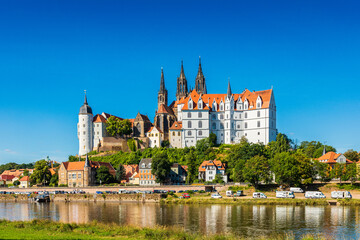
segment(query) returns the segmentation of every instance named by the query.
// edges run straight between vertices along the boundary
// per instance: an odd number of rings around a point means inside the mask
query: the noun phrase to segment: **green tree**
[[[187,155],[186,153],[185,160],[186,158],[186,163],[188,167],[186,183],[189,184],[196,180],[198,175],[198,167],[196,161],[196,157],[193,150],[191,150]]]
[[[342,180],[345,181],[347,180],[347,177],[345,173],[345,164],[341,163],[336,163],[333,167],[331,171],[331,175],[333,179],[334,178],[339,179],[340,183],[340,185]]]
[[[357,181],[358,177],[357,167],[356,163],[354,163],[346,165],[345,171],[346,177],[347,180],[351,181],[351,184],[353,184]]]
[[[271,142],[268,144],[269,154],[270,156],[274,156],[275,154],[289,151],[291,147],[291,141],[285,134],[279,133],[276,138],[276,141]]]
[[[327,182],[331,181],[331,170],[329,166],[329,164],[320,162],[316,160],[314,162],[314,169],[316,174],[321,182]]]
[[[69,155],[68,160],[70,162],[80,161],[78,160],[80,159],[72,155]]]
[[[119,164],[119,165],[116,172],[116,180],[120,182],[121,182],[121,181],[126,179],[126,171],[123,165],[121,164]]]
[[[58,184],[58,180],[59,180],[58,176],[58,172],[56,170],[56,173],[51,176],[50,182],[50,186],[57,186]]]
[[[167,151],[166,153],[165,151],[158,154],[152,159],[152,175],[153,173],[156,177],[156,182],[159,183],[164,183],[168,180],[169,172],[170,174],[171,165],[170,160],[169,162]]]
[[[359,156],[358,152],[353,150],[354,149],[349,149],[351,150],[346,151],[344,154],[345,157],[350,160],[355,162],[359,161]]]
[[[162,140],[161,147],[168,148],[170,146],[170,142],[168,140],[164,140],[163,142]]]
[[[49,166],[47,161],[45,160],[40,160],[35,163],[35,168],[32,175],[30,176],[30,180],[31,184],[42,184],[47,185],[49,182],[51,178],[51,174],[49,170],[50,166]]]
[[[25,176],[30,176],[29,170],[27,169],[25,169],[22,175]]]
[[[101,166],[101,167],[97,169],[96,174],[96,178],[98,183],[105,184],[113,182],[113,176],[109,173],[109,169],[105,166]]]
[[[257,189],[260,182],[262,181],[267,183],[271,181],[271,177],[269,164],[267,159],[263,156],[254,156],[247,161],[243,169],[243,176],[244,180],[249,182]]]
[[[214,180],[211,182],[216,183],[224,183],[223,178],[224,177],[220,174],[216,174]]]
[[[132,132],[131,123],[130,121],[126,119],[124,120],[120,120],[120,119],[113,116],[112,116],[108,118],[106,125],[106,129],[109,134],[110,135],[114,137],[121,137],[124,135],[130,135]]]
[[[20,185],[20,181],[19,180],[15,180],[17,181],[14,181],[13,185],[15,186],[19,186]]]

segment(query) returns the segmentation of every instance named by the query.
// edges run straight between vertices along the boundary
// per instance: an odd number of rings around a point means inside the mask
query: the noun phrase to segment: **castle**
[[[146,138],[149,147],[159,147],[163,141],[169,141],[171,147],[181,148],[186,147],[195,146],[197,141],[206,138],[212,133],[216,134],[217,138],[217,143],[223,143],[228,144],[239,143],[242,137],[246,137],[249,142],[266,144],[276,139],[277,132],[276,125],[276,106],[273,91],[272,89],[260,91],[250,91],[246,89],[240,93],[233,93],[229,81],[226,94],[208,94],[204,75],[202,70],[201,59],[199,59],[198,73],[195,79],[195,88],[189,91],[182,61],[181,66],[180,75],[177,80],[176,100],[169,105],[168,102],[168,92],[165,86],[165,79],[163,69],[161,69],[160,86],[158,94],[158,103],[153,125],[150,121],[148,117],[139,113],[135,119],[129,119],[132,124],[134,137]],[[106,130],[106,121],[111,115],[106,113],[98,114],[93,117],[92,109],[87,102],[86,93],[85,100],[80,109],[78,127],[79,151],[79,155],[83,155],[95,149],[99,146],[107,135]]]

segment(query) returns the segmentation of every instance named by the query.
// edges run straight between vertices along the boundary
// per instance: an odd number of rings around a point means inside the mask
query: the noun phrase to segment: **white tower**
[[[85,98],[84,103],[81,107],[79,113],[78,131],[79,147],[79,155],[83,155],[88,153],[93,150],[93,116],[91,107],[89,106],[87,102],[86,91],[85,92]]]
[[[224,133],[225,137],[224,141],[226,144],[230,144],[234,141],[233,136],[234,138],[233,133],[234,135],[233,126],[234,124],[232,120],[233,116],[233,110],[234,100],[232,94],[230,85],[230,81],[229,80],[228,85],[227,94],[225,102],[225,124],[224,129],[225,129]]]

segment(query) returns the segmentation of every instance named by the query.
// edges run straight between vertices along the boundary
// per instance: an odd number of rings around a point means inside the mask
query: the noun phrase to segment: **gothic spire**
[[[185,75],[183,65],[183,60],[181,60],[181,69],[180,78],[185,78]]]
[[[88,153],[86,156],[85,163],[85,167],[90,167],[90,161],[89,163]]]
[[[88,105],[87,101],[86,90],[84,90],[85,96],[84,100],[84,104]]]
[[[231,90],[230,81],[229,79],[228,83],[227,94],[227,98],[230,99],[232,94]]]
[[[163,92],[165,91],[165,87],[164,76],[163,69],[161,66],[161,75],[160,90],[158,91]]]
[[[205,78],[202,71],[201,62],[201,58],[199,55],[199,65],[198,72],[197,76],[195,80],[195,90],[199,93],[205,93],[206,87],[205,82]]]
[[[199,55],[199,64],[197,77],[202,77],[203,76],[201,62],[201,58]]]

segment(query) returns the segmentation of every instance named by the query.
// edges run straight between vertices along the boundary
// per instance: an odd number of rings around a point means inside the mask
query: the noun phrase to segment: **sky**
[[[245,88],[257,91],[273,88],[277,107],[277,123],[278,131],[286,134],[296,142],[315,140],[334,146],[339,153],[351,149],[359,151],[360,85],[360,1],[354,1],[209,1],[161,1],[113,0],[83,1],[79,0],[23,1],[1,0],[0,12],[0,165],[8,162],[27,163],[48,157],[57,161],[66,161],[69,155],[74,155],[78,153],[77,125],[79,109],[84,102],[84,90],[87,90],[88,102],[95,114],[105,112],[124,118],[134,118],[139,111],[154,120],[162,66],[164,70],[166,87],[169,92],[169,102],[175,99],[176,79],[180,73],[180,64],[183,59],[186,78],[190,86],[194,86],[200,55],[208,93],[226,93],[228,78],[234,93],[241,93]]]

